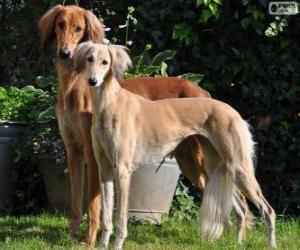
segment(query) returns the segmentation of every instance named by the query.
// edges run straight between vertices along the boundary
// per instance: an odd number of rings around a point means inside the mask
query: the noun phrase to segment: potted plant
[[[13,172],[15,154],[12,147],[12,143],[20,136],[29,125],[31,121],[35,119],[37,115],[34,109],[38,102],[38,98],[44,91],[37,89],[32,86],[27,86],[23,88],[12,87],[8,88],[0,87],[0,157],[1,161],[0,168],[0,211],[4,211],[4,208],[11,202],[12,194],[14,189]]]

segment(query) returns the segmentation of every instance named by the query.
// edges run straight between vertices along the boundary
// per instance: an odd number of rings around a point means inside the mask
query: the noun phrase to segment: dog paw
[[[86,236],[85,237],[84,242],[81,243],[83,243],[89,247],[91,249],[93,249],[95,245],[95,237],[91,237],[88,235]]]
[[[100,250],[104,250],[108,249],[108,244],[103,244],[101,241],[100,244]]]
[[[79,233],[76,231],[74,232],[70,232],[70,238],[74,241],[78,241],[79,237]]]
[[[117,250],[121,250],[123,248],[123,244],[125,239],[123,238],[116,238],[114,242],[113,249]]]

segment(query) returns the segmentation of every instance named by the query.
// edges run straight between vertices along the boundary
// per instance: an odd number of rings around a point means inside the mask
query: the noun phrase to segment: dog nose
[[[90,77],[88,81],[91,86],[95,86],[97,83],[97,79],[95,77],[91,77],[91,79]]]
[[[62,48],[59,50],[59,54],[60,58],[65,59],[70,59],[71,54],[69,50],[64,48]]]

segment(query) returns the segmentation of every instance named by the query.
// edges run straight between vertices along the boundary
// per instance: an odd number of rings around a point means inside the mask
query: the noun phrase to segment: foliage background
[[[186,72],[203,73],[205,76],[201,83],[216,98],[227,102],[234,106],[252,126],[257,144],[257,177],[267,198],[279,213],[300,214],[300,92],[299,70],[300,46],[299,15],[282,18],[277,18],[268,14],[266,1],[253,2],[245,0],[241,1],[201,0],[173,0],[163,1],[159,0],[145,1],[78,1],[81,5],[87,7],[92,6],[95,13],[102,18],[106,26],[110,28],[106,36],[117,43],[124,43],[127,30],[118,25],[125,23],[128,12],[127,7],[132,5],[135,9],[134,16],[137,20],[137,24],[132,24],[126,40],[134,41],[129,47],[133,56],[142,52],[146,44],[152,44],[152,49],[148,52],[153,55],[165,49],[177,49],[177,55],[169,64],[169,75],[177,75]],[[0,0],[0,84],[7,86],[23,86],[32,84],[37,75],[45,75],[53,71],[52,58],[47,54],[42,54],[39,50],[39,41],[37,23],[41,15],[53,5],[62,2],[58,0],[5,1]]]

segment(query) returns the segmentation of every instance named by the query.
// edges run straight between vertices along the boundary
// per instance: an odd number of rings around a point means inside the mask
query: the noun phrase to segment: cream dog
[[[115,181],[117,197],[117,227],[114,245],[115,249],[121,249],[124,241],[127,236],[127,214],[130,179],[132,172],[141,167],[145,167],[150,164],[158,164],[175,149],[177,145],[189,136],[194,135],[200,140],[205,156],[205,168],[209,176],[209,181],[204,193],[201,212],[201,231],[204,236],[212,240],[219,238],[223,231],[224,222],[229,218],[232,205],[232,199],[235,187],[239,189],[257,206],[268,225],[269,242],[272,247],[276,247],[275,231],[275,213],[264,197],[255,177],[252,158],[254,157],[254,144],[247,124],[233,108],[222,102],[207,98],[194,98],[172,99],[157,101],[151,101],[131,93],[120,87],[118,79],[131,66],[131,60],[122,46],[95,44],[87,42],[78,46],[74,54],[75,68],[83,73],[87,81],[92,86],[93,119],[91,132],[94,150],[102,180],[103,208],[103,223],[104,227],[101,237],[101,247],[107,248],[112,230],[112,221],[114,186]]]

